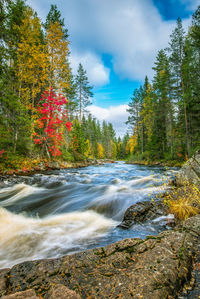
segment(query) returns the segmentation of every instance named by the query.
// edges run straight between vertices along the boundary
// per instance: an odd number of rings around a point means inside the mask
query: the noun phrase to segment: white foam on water
[[[109,231],[109,230],[116,226],[116,222],[92,211],[67,213],[58,215],[51,216],[41,219],[28,217],[22,214],[18,215],[10,212],[3,208],[0,208],[0,268],[12,267],[15,264],[28,260],[56,257],[63,255],[68,249],[86,244],[92,240],[90,239],[105,236]]]
[[[174,220],[174,215],[172,214],[167,214],[169,215],[165,215],[158,217],[157,218],[152,220],[153,223],[159,223],[159,222],[164,220],[169,221],[167,220],[171,221],[169,220]]]
[[[142,177],[138,179],[134,179],[127,182],[128,187],[129,186],[142,185],[143,185],[147,183],[153,182],[152,183],[156,181],[154,177],[151,175],[150,176]]]
[[[36,192],[41,192],[46,189],[42,188],[40,188],[33,186],[27,185],[22,183],[23,184],[17,184],[11,187],[5,188],[0,191],[0,199],[1,199],[5,196],[11,194],[11,198],[10,196],[8,199],[1,201],[0,206],[5,207],[18,201],[25,197],[35,193]],[[13,192],[18,193],[12,196],[12,194]]]

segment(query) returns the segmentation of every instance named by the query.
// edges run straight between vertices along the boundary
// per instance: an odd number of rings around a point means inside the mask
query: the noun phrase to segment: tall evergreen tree
[[[68,100],[67,104],[68,116],[70,120],[72,120],[76,118],[77,114],[78,104],[76,99],[77,91],[74,75],[73,74],[71,68],[69,68],[69,79],[68,81],[69,85],[68,87],[64,89],[64,94]]]
[[[185,94],[185,86],[183,70],[184,51],[185,45],[185,32],[183,28],[181,19],[178,17],[176,27],[170,36],[171,40],[170,41],[168,50],[170,54],[170,64],[172,73],[173,83],[173,92],[174,90],[173,98],[176,102],[175,103],[178,108],[178,118],[177,129],[181,143],[181,147],[184,147],[189,155],[190,150],[189,133],[188,115],[187,104]]]
[[[87,78],[86,72],[83,67],[81,63],[80,63],[78,68],[77,73],[75,80],[77,91],[77,98],[79,109],[79,119],[81,123],[83,115],[83,114],[87,106],[91,104],[91,97],[93,97],[92,88],[93,87],[89,85],[88,76]]]
[[[170,91],[171,87],[171,75],[170,71],[169,62],[167,56],[163,50],[160,50],[157,56],[154,69],[155,73],[153,81],[153,85],[155,92],[155,97],[156,101],[154,106],[155,108],[155,116],[153,132],[152,137],[153,147],[158,158],[163,158],[165,153],[168,149],[168,135],[167,137],[168,127],[169,111],[171,104],[171,95]]]
[[[49,13],[46,20],[45,26],[46,30],[46,40],[48,56],[49,63],[48,64],[48,75],[49,87],[53,87],[56,90],[61,93],[65,92],[66,88],[69,88],[70,67],[68,62],[69,50],[69,42],[67,38],[66,30],[64,26],[64,20],[60,18],[61,15],[56,6],[52,5]]]
[[[68,34],[68,30],[69,29],[65,28],[64,18],[61,18],[61,14],[56,5],[51,5],[50,11],[49,12],[46,18],[46,20],[44,24],[44,27],[47,31],[51,24],[57,23],[61,26],[63,33],[63,38],[67,40],[69,36]]]

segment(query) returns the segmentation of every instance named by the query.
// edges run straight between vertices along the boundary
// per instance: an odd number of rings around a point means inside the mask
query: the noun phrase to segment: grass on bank
[[[185,182],[183,186],[178,188],[176,187],[172,188],[172,190],[166,194],[164,201],[168,206],[169,208],[169,212],[175,215],[176,220],[185,220],[190,217],[196,215],[200,212],[200,190],[193,184],[188,183],[190,182]]]
[[[156,157],[151,156],[148,152],[143,152],[145,153],[136,154],[129,156],[127,160],[127,163],[143,165],[150,166],[158,165],[162,166],[175,167],[182,167],[186,160],[182,157],[181,158],[177,156],[175,159],[173,159],[169,156],[164,157],[163,159],[159,159]]]
[[[49,162],[60,161],[60,160],[68,162],[74,162],[74,161],[73,157],[69,154],[68,153],[63,155],[61,159],[57,158],[54,158],[50,160],[46,157],[43,157],[36,154],[31,157],[32,156],[27,156],[16,153],[15,154],[7,152],[0,156],[0,174],[5,174],[9,175],[21,173],[27,173],[31,171],[36,171],[40,170],[40,167],[41,163],[47,167]]]

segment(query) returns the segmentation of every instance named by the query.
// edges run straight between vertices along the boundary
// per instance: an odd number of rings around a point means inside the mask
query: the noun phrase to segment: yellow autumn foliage
[[[130,154],[133,154],[136,148],[138,143],[137,136],[136,134],[135,134],[131,136],[129,140],[129,146],[128,144],[129,148]]]
[[[97,144],[97,148],[98,158],[103,159],[104,157],[104,149],[102,144],[98,143]]]
[[[111,157],[112,159],[116,159],[117,153],[117,147],[116,143],[112,140],[110,141],[111,145],[111,148],[112,152],[111,153]]]
[[[19,95],[22,100],[27,106],[30,102],[34,107],[34,104],[36,97],[45,87],[47,83],[47,65],[48,59],[44,43],[42,43],[41,38],[41,23],[38,17],[34,13],[32,9],[28,7],[25,13],[25,17],[22,22],[18,29],[21,35],[21,40],[18,45],[17,56],[17,66],[15,71],[18,79],[19,85]]]
[[[69,64],[67,60],[67,56],[69,55],[69,50],[68,46],[69,42],[64,39],[64,33],[63,33],[61,25],[57,22],[50,24],[47,30],[46,41],[47,45],[48,57],[48,77],[49,85],[61,93],[62,93],[63,88],[69,88],[69,79],[70,71]]]
[[[87,158],[91,157],[91,146],[90,141],[88,138],[86,141],[86,148],[85,155]]]
[[[200,211],[200,192],[198,188],[193,184],[190,184],[186,182],[185,183],[183,187],[171,189],[173,190],[165,196],[165,202],[169,207],[169,212],[175,215],[177,219],[182,219],[184,220],[199,213]]]

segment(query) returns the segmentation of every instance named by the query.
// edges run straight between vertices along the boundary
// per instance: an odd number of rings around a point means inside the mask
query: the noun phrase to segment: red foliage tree
[[[4,154],[5,150],[3,149],[1,150],[0,151],[0,157]]]
[[[42,147],[46,149],[48,155],[56,156],[60,156],[61,154],[60,148],[63,141],[64,128],[65,126],[69,132],[71,129],[71,122],[67,121],[68,117],[67,116],[67,110],[65,109],[65,105],[67,101],[65,97],[59,94],[58,96],[53,92],[53,88],[49,91],[45,91],[42,95],[39,103],[37,107],[37,118],[34,123],[34,127],[33,138],[35,144],[39,144]]]

